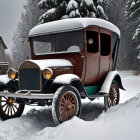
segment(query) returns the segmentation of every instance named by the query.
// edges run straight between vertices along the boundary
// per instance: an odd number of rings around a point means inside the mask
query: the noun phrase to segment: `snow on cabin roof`
[[[40,35],[51,34],[63,32],[78,30],[82,29],[89,26],[98,26],[112,31],[116,33],[120,36],[120,30],[113,24],[112,23],[102,19],[96,18],[72,18],[70,19],[66,19],[50,22],[38,25],[31,29],[31,31],[29,33],[29,37],[37,36]]]

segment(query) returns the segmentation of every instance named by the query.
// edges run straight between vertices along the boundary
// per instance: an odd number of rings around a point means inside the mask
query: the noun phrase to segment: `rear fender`
[[[120,89],[125,90],[122,84],[122,81],[120,76],[118,72],[116,71],[110,71],[107,75],[103,84],[100,91],[99,90],[99,94],[108,94],[110,89],[110,87],[112,83],[113,79],[114,80],[117,82]]]

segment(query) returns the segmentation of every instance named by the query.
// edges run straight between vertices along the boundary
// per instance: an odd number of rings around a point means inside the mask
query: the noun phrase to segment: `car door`
[[[86,32],[86,46],[87,50],[86,59],[86,73],[85,78],[84,85],[89,85],[87,86],[94,85],[95,85],[97,81],[99,73],[99,61],[100,57],[99,48],[99,35],[98,28],[93,29],[92,27],[92,31],[91,29],[88,29]]]
[[[104,29],[100,29],[100,40],[99,38],[100,42],[100,68],[99,72],[98,83],[102,83],[104,80],[107,74],[112,67],[112,58],[111,60],[112,52],[111,54],[112,50],[111,52],[112,46],[111,48],[112,40],[112,35],[111,31],[106,30]]]

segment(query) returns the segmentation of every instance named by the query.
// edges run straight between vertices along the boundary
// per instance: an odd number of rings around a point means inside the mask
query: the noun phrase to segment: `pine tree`
[[[126,13],[125,14],[127,18],[133,20],[133,19],[137,19],[138,26],[137,24],[137,26],[134,34],[132,39],[134,39],[138,41],[139,43],[138,47],[137,48],[139,52],[138,59],[140,59],[140,0],[136,0],[130,1],[128,0],[127,2],[126,9]]]
[[[85,17],[95,17],[105,19],[107,19],[107,17],[104,12],[103,5],[103,0],[41,0],[38,5],[40,9],[45,9],[46,11],[39,19],[40,23],[44,23],[56,20],[64,19],[68,18]]]
[[[28,36],[30,29],[38,24],[38,20],[42,12],[38,7],[38,2],[41,0],[26,0],[26,4],[24,6],[24,11],[21,16],[21,20],[18,24],[17,28],[13,36],[13,45],[11,49],[12,51],[12,55],[13,59],[14,67],[16,67],[29,56],[30,56],[30,51],[28,39]]]

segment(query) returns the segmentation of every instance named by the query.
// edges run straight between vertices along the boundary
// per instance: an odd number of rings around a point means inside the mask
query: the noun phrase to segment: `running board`
[[[32,99],[53,99],[54,95],[55,94],[44,94],[30,93],[16,93],[4,92],[0,92],[0,96],[4,96],[16,98]]]
[[[108,94],[100,92],[99,92],[95,95],[89,95],[88,98],[90,99],[94,99],[95,98],[108,96]]]

